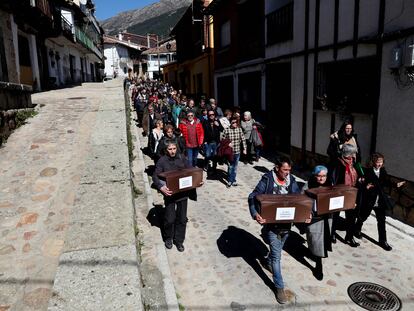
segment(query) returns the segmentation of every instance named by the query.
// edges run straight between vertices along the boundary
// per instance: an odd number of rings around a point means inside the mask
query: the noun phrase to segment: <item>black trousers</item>
[[[165,209],[164,222],[164,236],[166,240],[171,239],[177,244],[182,244],[184,241],[186,232],[187,216],[187,208],[188,200],[187,198],[183,199],[177,201],[166,197],[164,201],[166,210]]]
[[[356,223],[356,210],[347,210],[345,211],[346,229],[346,235],[345,239],[349,238],[350,239],[352,238],[356,229],[355,227]],[[333,218],[332,221],[332,227],[331,236],[335,235],[339,220],[340,216],[340,212],[331,213]]]
[[[364,208],[360,211],[360,215],[357,222],[356,226],[356,230],[361,231],[363,223],[365,222],[371,213],[372,209],[375,212],[377,220],[377,225],[379,241],[383,242],[387,241],[386,232],[386,225],[385,221],[386,219],[385,210],[386,209],[381,206],[376,207],[370,206],[364,206]]]

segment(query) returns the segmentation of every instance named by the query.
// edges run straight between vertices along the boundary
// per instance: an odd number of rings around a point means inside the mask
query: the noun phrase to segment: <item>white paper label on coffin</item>
[[[329,206],[329,210],[331,210],[340,209],[344,207],[344,196],[338,196],[340,197],[336,197],[330,198]]]
[[[276,211],[276,220],[293,220],[295,216],[295,207],[284,207],[282,208],[277,208]]]
[[[192,176],[187,176],[189,177],[184,177],[179,179],[179,188],[180,190],[185,188],[192,187],[193,183],[193,181]]]

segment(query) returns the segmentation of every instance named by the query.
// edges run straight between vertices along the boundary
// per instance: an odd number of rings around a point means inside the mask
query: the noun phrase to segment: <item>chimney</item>
[[[120,32],[119,31],[118,38],[121,42],[123,38],[123,36],[121,32]]]
[[[147,47],[150,48],[151,48],[150,43],[150,36],[151,35],[147,34]]]

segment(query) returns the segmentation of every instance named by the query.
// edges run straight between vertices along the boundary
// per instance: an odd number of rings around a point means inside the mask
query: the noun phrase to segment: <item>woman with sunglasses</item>
[[[216,156],[218,144],[220,140],[220,130],[219,123],[216,119],[214,110],[208,110],[207,115],[208,119],[202,122],[204,133],[204,145],[205,163],[204,165],[206,170],[209,171],[210,166],[210,162],[212,162],[212,169],[214,173],[217,165]]]
[[[241,152],[245,155],[247,151],[247,147],[245,137],[242,130],[239,125],[237,118],[232,117],[230,121],[230,127],[224,130],[224,138],[231,140],[230,146],[233,150],[233,161],[230,162],[228,168],[228,180],[227,187],[236,186],[238,185],[236,179],[238,163],[240,158],[240,154]],[[241,144],[243,148],[241,151]]]

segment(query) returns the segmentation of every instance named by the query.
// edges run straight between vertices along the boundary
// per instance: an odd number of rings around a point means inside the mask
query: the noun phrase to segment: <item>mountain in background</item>
[[[115,16],[100,22],[100,23],[106,34],[114,35],[125,30],[132,33],[144,35],[148,33],[153,33],[157,34],[161,37],[166,37],[184,13],[186,9],[191,4],[191,0],[161,0],[158,2],[147,6],[140,9],[127,11],[120,13]]]

